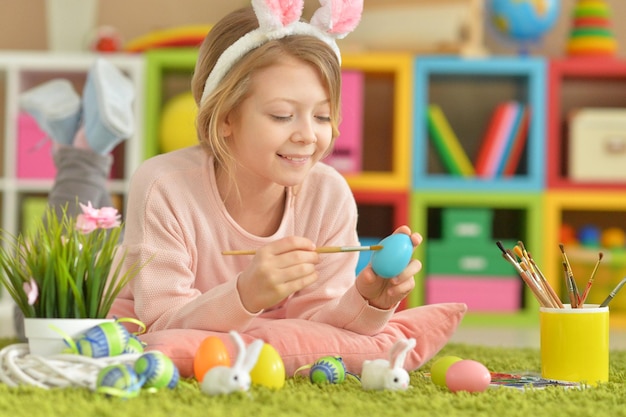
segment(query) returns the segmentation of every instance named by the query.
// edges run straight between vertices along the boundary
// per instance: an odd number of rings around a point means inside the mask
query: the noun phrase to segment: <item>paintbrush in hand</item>
[[[383,245],[373,245],[369,246],[335,246],[319,247],[315,249],[316,252],[321,253],[338,253],[345,252],[368,251],[375,251],[383,249]],[[222,251],[222,255],[252,255],[256,254],[256,250],[231,250],[227,251]]]

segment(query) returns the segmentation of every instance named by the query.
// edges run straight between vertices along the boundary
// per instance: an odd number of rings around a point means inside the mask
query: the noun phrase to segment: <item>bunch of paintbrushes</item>
[[[564,307],[554,290],[550,285],[530,254],[526,250],[522,242],[518,240],[518,243],[513,250],[507,249],[503,247],[502,243],[498,240],[497,244],[502,252],[504,259],[513,265],[520,276],[529,288],[539,303],[543,307],[562,308]]]
[[[502,253],[504,259],[513,265],[520,276],[530,289],[537,300],[542,307],[560,308],[564,308],[563,304],[556,293],[547,280],[521,241],[511,250],[504,248],[499,240],[497,244]],[[582,294],[580,294],[574,278],[571,266],[562,244],[559,245],[562,255],[565,281],[569,296],[571,308],[582,308],[592,286],[597,269],[603,256],[602,252],[599,253],[598,259],[585,288]]]

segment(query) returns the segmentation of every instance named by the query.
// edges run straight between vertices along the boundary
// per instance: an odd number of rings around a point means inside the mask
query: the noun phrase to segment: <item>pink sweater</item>
[[[256,314],[249,313],[241,304],[236,285],[238,275],[251,260],[252,256],[223,256],[220,251],[230,249],[255,249],[281,237],[295,235],[307,237],[318,246],[358,245],[356,232],[357,210],[353,196],[344,178],[331,167],[320,163],[310,173],[296,197],[289,189],[284,216],[276,233],[269,237],[259,237],[246,232],[230,217],[221,200],[216,186],[212,161],[200,147],[196,146],[157,156],[143,163],[132,178],[125,220],[125,237],[119,254],[126,252],[124,268],[137,263],[148,263],[123,290],[115,302],[110,315],[118,317],[134,317],[142,321],[150,331],[165,329],[194,329],[224,332],[235,330],[241,332],[267,319],[297,318],[321,322],[361,334],[372,335],[381,331],[393,314],[393,310],[381,310],[371,306],[360,296],[354,284],[358,253],[323,254],[318,268],[319,280],[309,287],[293,295],[276,306]]]

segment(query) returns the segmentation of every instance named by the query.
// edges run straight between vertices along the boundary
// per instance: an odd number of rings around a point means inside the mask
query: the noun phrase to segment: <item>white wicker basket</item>
[[[103,368],[110,365],[124,363],[132,364],[139,358],[140,354],[126,354],[98,359],[75,354],[62,354],[45,357],[30,354],[28,344],[19,343],[6,346],[0,352],[0,381],[10,386],[31,385],[43,388],[84,387],[95,391],[98,373]]]

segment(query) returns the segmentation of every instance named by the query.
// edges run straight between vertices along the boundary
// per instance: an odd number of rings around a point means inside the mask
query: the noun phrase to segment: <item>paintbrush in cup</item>
[[[584,291],[581,297],[581,299],[578,305],[579,308],[582,308],[587,297],[591,287],[594,281],[596,272],[603,257],[603,253],[599,251],[598,258],[598,259],[591,274]]]

